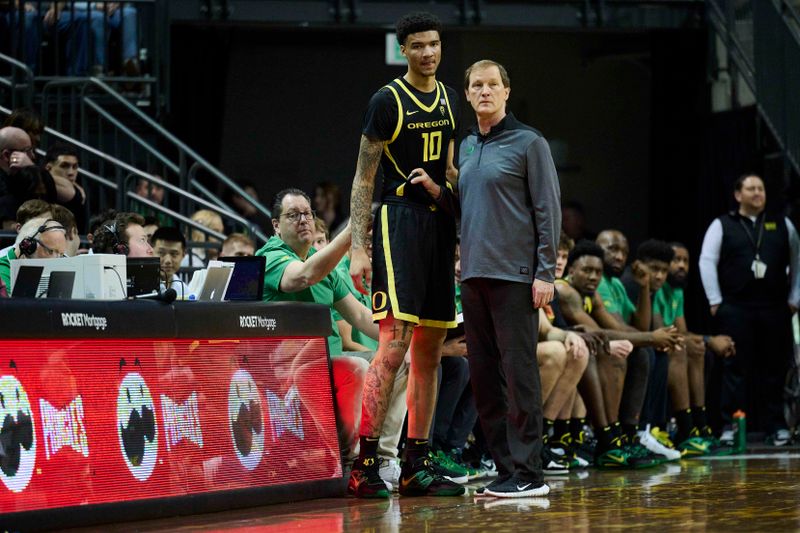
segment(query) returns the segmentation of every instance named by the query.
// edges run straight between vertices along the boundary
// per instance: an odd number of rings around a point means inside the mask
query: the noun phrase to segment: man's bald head
[[[16,151],[25,152],[30,152],[32,148],[31,140],[28,134],[22,129],[15,127],[6,127],[0,129],[0,170],[9,171],[11,154]]]
[[[604,268],[607,275],[614,276],[620,276],[625,267],[629,253],[629,245],[625,236],[618,230],[609,229],[600,232],[596,239],[596,243],[604,250]]]
[[[30,144],[30,136],[23,130],[16,127],[5,127],[0,129],[0,150],[8,149],[15,150],[23,148],[28,148]]]

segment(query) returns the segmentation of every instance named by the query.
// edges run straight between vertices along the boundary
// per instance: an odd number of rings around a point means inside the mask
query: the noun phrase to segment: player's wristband
[[[703,338],[704,345],[708,346],[708,345],[710,341],[711,337],[707,335],[704,335]]]

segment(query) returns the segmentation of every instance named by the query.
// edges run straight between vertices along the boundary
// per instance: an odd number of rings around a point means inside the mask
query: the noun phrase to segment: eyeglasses
[[[42,247],[51,257],[58,258],[64,258],[68,257],[66,254],[49,247],[43,243],[40,239],[35,239],[38,245]]]
[[[303,212],[291,212],[282,214],[279,216],[288,218],[292,223],[299,223],[302,217],[309,221],[309,222],[313,222],[315,217],[315,211],[311,211]]]

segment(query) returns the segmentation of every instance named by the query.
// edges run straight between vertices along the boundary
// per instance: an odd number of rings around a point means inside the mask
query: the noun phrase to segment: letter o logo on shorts
[[[386,307],[387,301],[387,294],[382,291],[378,291],[373,293],[372,300],[373,311],[378,312],[382,310]]]

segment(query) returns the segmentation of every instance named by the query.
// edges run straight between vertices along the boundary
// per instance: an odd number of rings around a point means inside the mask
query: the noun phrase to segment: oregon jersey
[[[363,132],[368,138],[384,140],[384,150],[382,155],[383,185],[381,200],[407,201],[420,204],[431,205],[430,197],[421,186],[408,183],[409,175],[414,168],[423,168],[438,185],[446,186],[447,157],[450,140],[454,138],[457,130],[457,104],[455,91],[438,81],[435,90],[429,93],[420,92],[401,78],[397,78],[379,90],[372,98],[365,119]]]

